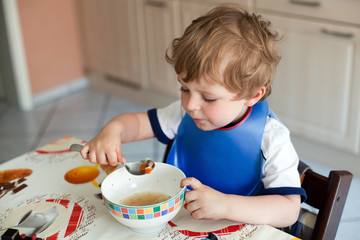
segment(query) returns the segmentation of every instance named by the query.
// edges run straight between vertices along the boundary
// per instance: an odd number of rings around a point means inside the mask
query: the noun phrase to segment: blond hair
[[[207,81],[218,83],[222,85],[230,92],[237,94],[239,99],[253,97],[257,90],[265,85],[267,91],[261,100],[265,99],[271,92],[271,86],[276,67],[280,59],[276,45],[278,38],[278,34],[270,29],[270,22],[264,19],[259,15],[249,13],[238,5],[230,4],[219,6],[213,9],[205,15],[193,20],[180,38],[175,38],[172,43],[171,54],[168,48],[166,55],[166,60],[173,65],[177,74],[186,72],[185,82],[197,80],[203,75]],[[223,76],[223,82],[219,74],[220,65],[223,61],[227,61]]]

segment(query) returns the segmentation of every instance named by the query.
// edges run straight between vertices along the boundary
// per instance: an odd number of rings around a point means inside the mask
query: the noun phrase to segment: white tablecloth
[[[134,239],[138,240],[145,239],[200,239],[206,237],[209,232],[214,232],[222,239],[267,239],[288,240],[296,238],[272,227],[264,225],[241,224],[224,220],[194,220],[183,207],[175,218],[160,232],[147,235],[135,233],[119,223],[111,216],[101,199],[99,185],[109,172],[104,166],[93,165],[81,158],[79,153],[70,151],[69,148],[72,143],[84,143],[79,138],[65,137],[50,144],[6,162],[0,165],[0,225],[3,229],[17,225],[22,216],[30,210],[46,213],[55,205],[59,214],[52,224],[37,236],[47,240],[66,239],[92,239],[96,240],[103,239]],[[87,183],[76,184],[66,181],[64,177],[70,170],[82,166],[92,166],[99,175],[94,179],[88,179]],[[21,233],[30,234],[32,229],[26,228],[17,228]],[[15,174],[24,173],[26,176],[16,178]],[[89,178],[88,172],[79,178]],[[8,177],[11,181],[5,181]]]

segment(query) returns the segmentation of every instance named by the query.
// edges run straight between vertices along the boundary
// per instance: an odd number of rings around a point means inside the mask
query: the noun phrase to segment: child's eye
[[[204,98],[206,97],[203,98],[205,102],[215,102],[216,100],[217,99]]]
[[[183,88],[185,87],[180,87],[180,91],[186,93],[190,92],[188,91],[190,90]]]

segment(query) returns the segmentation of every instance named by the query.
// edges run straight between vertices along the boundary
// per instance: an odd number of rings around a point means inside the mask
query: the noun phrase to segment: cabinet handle
[[[290,3],[300,5],[312,7],[316,7],[320,6],[320,1],[314,0],[315,1],[303,0],[290,0]]]
[[[148,1],[145,3],[149,6],[160,8],[164,8],[168,5],[164,2],[158,1]]]
[[[351,39],[349,38],[354,38],[354,34],[353,33],[343,32],[336,31],[325,29],[327,28],[323,28],[322,30],[321,28],[321,32],[324,34],[333,36],[337,37]]]

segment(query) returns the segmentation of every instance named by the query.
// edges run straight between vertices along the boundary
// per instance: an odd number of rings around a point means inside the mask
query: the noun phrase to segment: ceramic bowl
[[[113,217],[122,224],[128,227],[135,232],[148,233],[159,231],[177,214],[183,205],[184,195],[186,187],[180,189],[180,182],[186,175],[179,169],[169,164],[157,162],[155,168],[150,174],[140,175],[131,175],[125,168],[121,168],[113,172],[105,178],[101,185],[101,190],[104,201],[107,208]],[[125,199],[132,195],[147,192],[155,192],[165,194],[171,197],[170,199],[157,204],[144,206],[132,206],[119,204]]]

